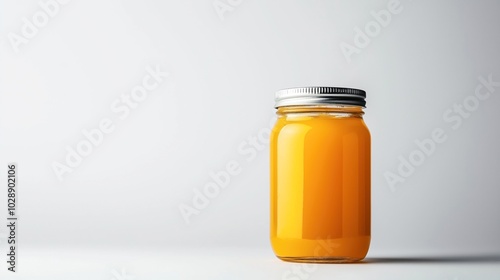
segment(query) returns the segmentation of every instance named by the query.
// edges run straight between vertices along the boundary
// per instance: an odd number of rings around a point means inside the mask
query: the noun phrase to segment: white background
[[[366,121],[372,133],[372,243],[367,264],[359,266],[314,266],[306,276],[312,279],[370,277],[398,278],[414,275],[431,279],[473,279],[481,273],[484,279],[499,279],[498,256],[500,252],[500,178],[499,87],[463,118],[459,127],[442,116],[456,104],[472,101],[480,76],[500,82],[500,1],[399,1],[398,11],[382,27],[371,14],[388,9],[389,1],[231,1],[75,0],[59,5],[43,23],[44,3],[52,1],[4,1],[0,5],[0,156],[4,175],[9,162],[19,163],[19,274],[8,272],[6,264],[0,265],[1,279],[127,279],[122,270],[138,279],[247,279],[306,279],[288,271],[298,265],[283,263],[274,257],[268,240],[269,222],[268,146],[259,136],[266,135],[273,117],[273,93],[280,88],[315,85],[356,87],[367,90]],[[236,161],[242,170],[187,223],[178,209],[182,205],[193,206],[192,198],[212,180],[210,173],[224,170],[230,161]],[[429,138],[435,129],[442,129],[447,136],[411,175],[391,188],[383,174],[398,173],[399,157],[407,158],[418,148],[414,141]],[[74,149],[86,139],[81,130],[97,129],[102,119],[110,119],[115,130],[103,136],[102,142],[59,180],[53,163],[67,164],[68,149]],[[110,107],[142,83],[149,66],[170,74],[123,118]],[[372,28],[367,45],[356,45],[356,29]],[[7,229],[0,226],[0,260],[6,253]],[[341,44],[356,46],[358,52],[345,56]],[[40,24],[25,37],[26,20]],[[0,209],[6,209],[6,185],[0,193]],[[6,211],[1,210],[0,219],[5,222]],[[255,146],[250,145],[252,137],[258,137]]]

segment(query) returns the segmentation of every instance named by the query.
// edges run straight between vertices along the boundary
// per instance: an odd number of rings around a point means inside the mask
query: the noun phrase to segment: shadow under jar
[[[366,93],[363,90],[333,87],[307,87],[282,90],[276,93],[276,105],[278,118],[272,131],[270,143],[271,227],[270,234],[272,247],[277,257],[286,261],[322,263],[353,262],[362,260],[368,252],[370,241],[371,205],[370,190],[371,186],[371,143],[369,131],[363,120]]]

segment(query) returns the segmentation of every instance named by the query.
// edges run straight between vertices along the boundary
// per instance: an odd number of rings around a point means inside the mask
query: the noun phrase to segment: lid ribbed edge
[[[365,100],[366,96],[366,92],[363,90],[353,88],[337,87],[299,87],[295,88],[292,88],[280,90],[275,93],[275,107],[309,105],[332,105],[330,104],[349,105],[360,106],[365,107],[366,103]]]

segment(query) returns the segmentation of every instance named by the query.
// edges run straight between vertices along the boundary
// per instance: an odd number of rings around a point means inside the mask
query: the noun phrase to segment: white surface
[[[145,249],[140,251],[74,249],[76,250],[50,250],[44,249],[22,252],[22,263],[15,277],[1,271],[2,279],[49,279],[53,280],[80,279],[134,280],[179,279],[270,279],[282,280],[315,279],[426,279],[435,280],[484,279],[500,279],[500,256],[494,257],[401,257],[393,256],[389,259],[371,256],[362,264],[324,264],[316,265],[289,263],[278,260],[271,251],[247,248],[204,248],[197,250],[173,250],[166,252]]]

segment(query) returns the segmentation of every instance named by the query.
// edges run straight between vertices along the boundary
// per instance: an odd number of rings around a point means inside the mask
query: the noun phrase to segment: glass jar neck
[[[310,105],[306,106],[295,106],[279,107],[277,110],[277,115],[280,116],[295,114],[301,115],[305,114],[314,115],[329,115],[335,117],[353,117],[362,118],[364,114],[363,107],[359,106],[349,105]]]

